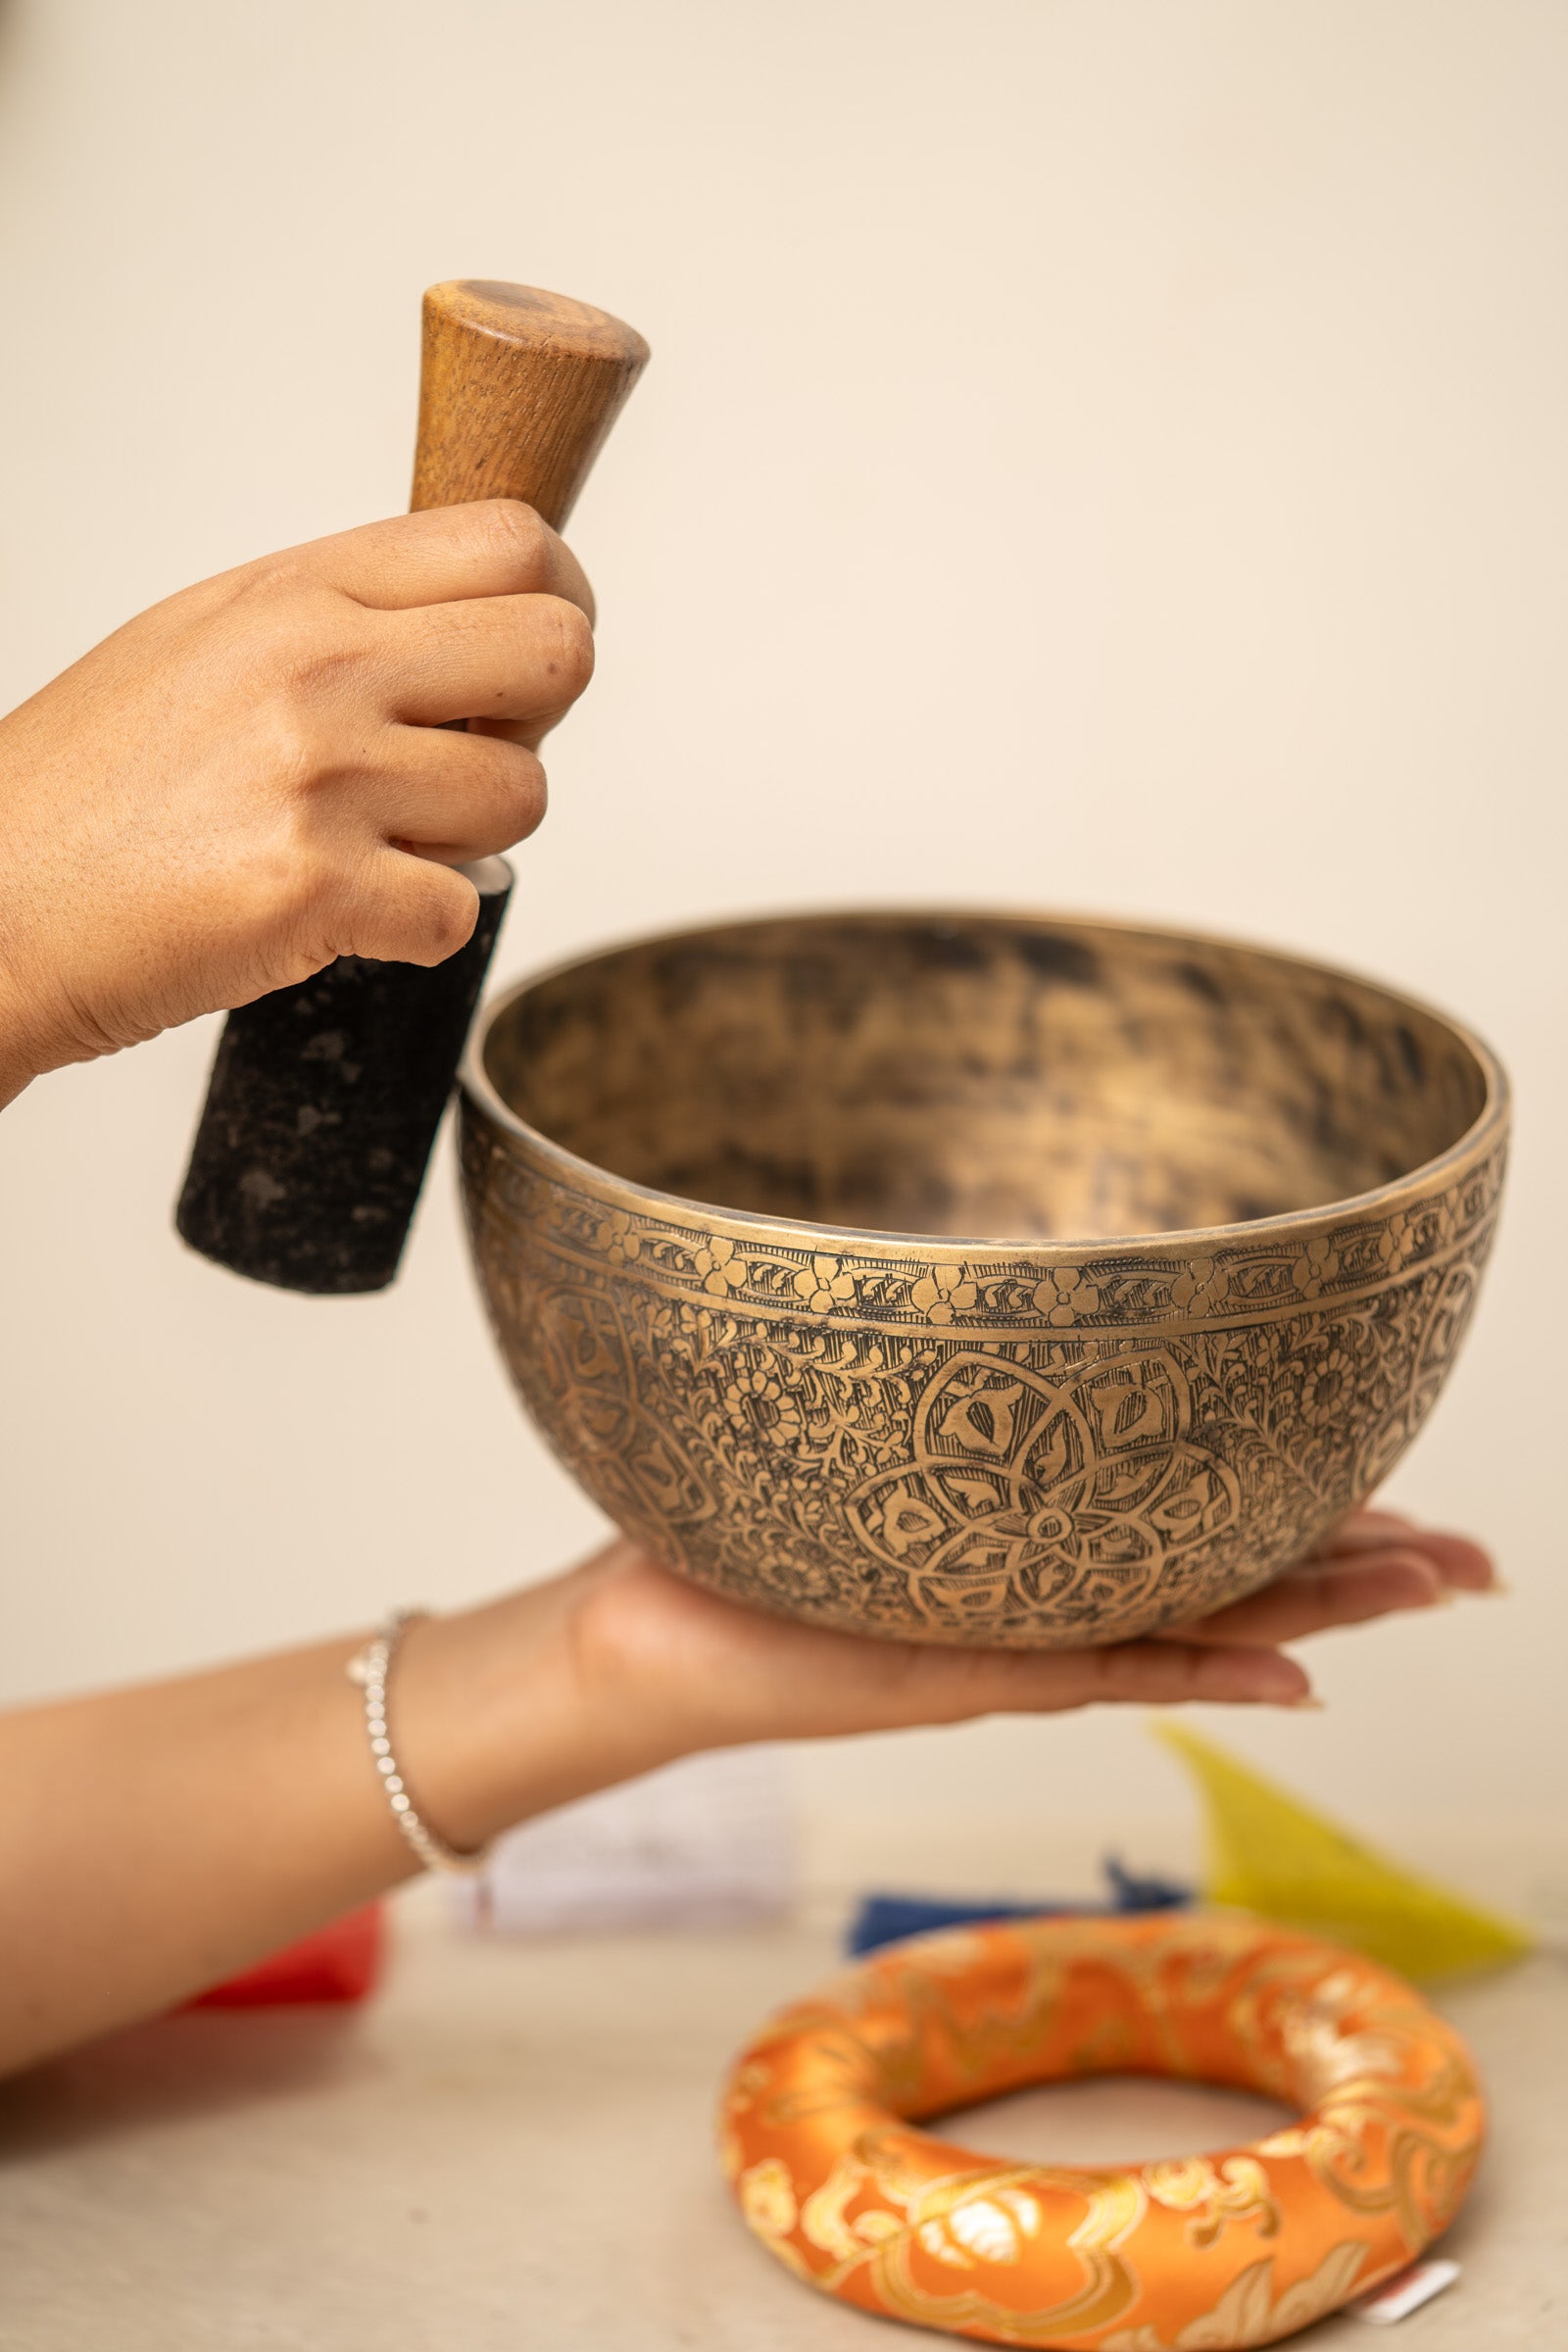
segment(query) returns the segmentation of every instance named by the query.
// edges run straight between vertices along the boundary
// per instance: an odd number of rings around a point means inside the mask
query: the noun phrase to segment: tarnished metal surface
[[[491,1320],[519,1393],[564,1460],[617,1522],[684,1574],[759,1605],[826,1623],[911,1639],[1021,1645],[1103,1643],[1205,1612],[1266,1581],[1380,1481],[1426,1416],[1463,1333],[1494,1222],[1507,1133],[1507,1085],[1488,1051],[1447,1020],[1369,983],[1282,956],[1183,935],[1036,916],[819,915],[736,925],[640,944],[548,974],[502,997],[482,1022],[464,1076],[464,1187],[476,1266]]]

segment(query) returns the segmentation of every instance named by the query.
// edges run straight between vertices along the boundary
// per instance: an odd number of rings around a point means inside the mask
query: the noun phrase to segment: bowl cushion
[[[884,1949],[771,2021],[735,2063],[722,2107],[723,2165],[750,2228],[801,2278],[860,2308],[991,2342],[1109,2352],[1185,2352],[1269,2343],[1298,2330],[1402,2268],[1450,2222],[1480,2153],[1485,2109],[1461,2038],[1401,1980],[1356,1954],[1234,1912],[1114,1920],[1052,1918],[943,1932]],[[1298,2120],[1246,2146],[1122,2168],[1047,2166],[984,2155],[916,2128],[917,2121],[1034,2083],[1114,2072],[1187,2078],[1256,2091],[1297,2109]]]

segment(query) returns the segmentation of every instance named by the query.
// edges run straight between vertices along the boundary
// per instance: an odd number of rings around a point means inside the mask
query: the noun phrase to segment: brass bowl
[[[564,966],[499,997],[478,1028],[464,1071],[463,1184],[474,1259],[489,1315],[517,1390],[559,1455],[617,1525],[699,1584],[794,1617],[899,1639],[1022,1646],[1077,1646],[1125,1639],[1208,1612],[1270,1580],[1383,1479],[1430,1410],[1463,1335],[1494,1225],[1508,1125],[1507,1082],[1488,1049],[1444,1017],[1366,981],[1253,948],[1108,923],[996,914],[848,913],[751,921],[652,940]]]

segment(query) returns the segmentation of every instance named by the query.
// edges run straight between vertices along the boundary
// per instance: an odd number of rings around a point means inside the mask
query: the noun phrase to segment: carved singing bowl
[[[1280,955],[1187,935],[1050,917],[877,913],[766,919],[655,939],[573,963],[510,990],[479,1023],[463,1075],[463,1184],[472,1250],[488,1314],[519,1396],[562,1459],[619,1527],[697,1583],[779,1613],[890,1638],[1019,1646],[1102,1644],[1202,1615],[1267,1582],[1381,1481],[1432,1408],[1464,1331],[1494,1229],[1507,1139],[1507,1083],[1487,1048],[1444,1017],[1371,983]]]

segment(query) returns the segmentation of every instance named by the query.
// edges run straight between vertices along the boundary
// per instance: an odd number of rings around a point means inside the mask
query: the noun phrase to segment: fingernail
[[[1454,1589],[1446,1586],[1441,1586],[1430,1596],[1427,1605],[1449,1607],[1455,1605],[1460,1595]]]
[[[1485,1596],[1512,1596],[1513,1587],[1502,1578],[1494,1576],[1492,1582],[1480,1590]]]
[[[1305,1693],[1275,1702],[1294,1711],[1325,1711],[1326,1703],[1322,1698],[1312,1693]]]

